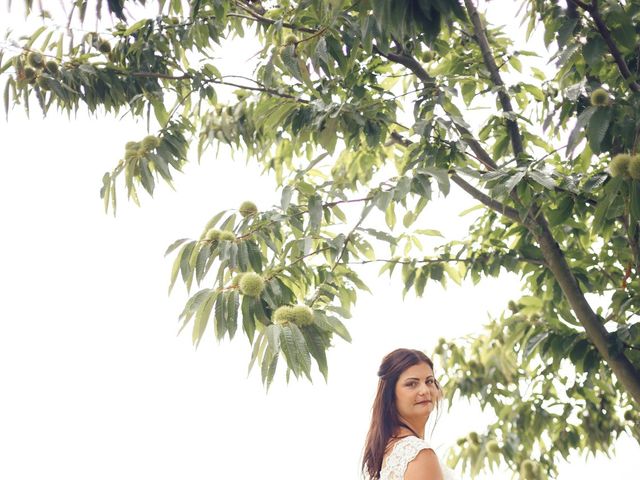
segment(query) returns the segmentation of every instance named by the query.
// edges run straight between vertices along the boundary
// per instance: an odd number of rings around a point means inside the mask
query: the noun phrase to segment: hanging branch
[[[607,46],[616,63],[621,74],[628,84],[630,89],[635,92],[640,92],[640,84],[633,79],[633,75],[630,70],[617,46],[613,40],[612,36],[603,19],[600,12],[597,0],[592,0],[591,5],[579,0],[567,0],[590,14],[593,19],[597,29]]]

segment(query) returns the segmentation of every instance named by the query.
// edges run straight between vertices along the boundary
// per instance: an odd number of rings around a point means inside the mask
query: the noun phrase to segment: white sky
[[[175,479],[248,478],[321,480],[329,478],[356,479],[362,446],[368,423],[379,361],[385,353],[401,345],[431,351],[439,337],[464,335],[478,330],[489,312],[497,313],[519,291],[513,277],[446,290],[430,284],[423,299],[402,299],[398,280],[369,276],[374,295],[362,294],[352,320],[346,323],[354,339],[350,345],[337,338],[329,353],[330,377],[326,385],[316,371],[316,383],[276,381],[268,395],[261,386],[258,371],[245,375],[251,349],[245,337],[217,344],[210,330],[196,352],[187,332],[177,337],[177,317],[188,295],[179,284],[170,298],[166,294],[171,260],[162,258],[166,246],[179,237],[196,236],[211,215],[251,198],[262,208],[278,202],[272,179],[260,177],[254,165],[208,153],[200,166],[193,161],[176,180],[177,193],[160,184],[154,200],[142,195],[142,209],[121,199],[117,218],[103,214],[99,192],[101,176],[119,160],[126,141],[141,139],[146,133],[144,123],[82,115],[70,121],[52,112],[45,121],[34,107],[30,121],[19,108],[0,120],[1,169],[0,178],[0,213],[3,233],[0,237],[0,436],[0,478],[13,480],[53,478],[76,479]],[[560,478],[592,479],[626,474],[636,462],[636,442],[626,439],[620,442],[615,460],[577,458],[561,467]],[[484,425],[479,409],[461,403],[442,415],[432,440],[442,454],[457,436]],[[423,221],[425,227],[457,232],[459,226],[447,222],[469,202],[461,196],[449,204],[433,203]],[[251,50],[234,44],[233,53],[240,65],[249,58]],[[5,7],[0,7],[2,31],[7,20]],[[510,478],[505,472],[485,478]]]

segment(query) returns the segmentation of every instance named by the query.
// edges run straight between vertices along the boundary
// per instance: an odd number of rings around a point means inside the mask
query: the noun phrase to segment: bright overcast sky
[[[368,424],[379,361],[385,353],[401,345],[431,351],[439,336],[456,337],[478,331],[490,312],[497,315],[509,299],[518,297],[517,282],[512,277],[444,290],[430,283],[423,299],[402,298],[398,278],[391,282],[369,270],[373,295],[362,294],[353,318],[347,323],[354,340],[350,345],[337,338],[329,353],[330,375],[326,385],[316,371],[316,384],[294,381],[287,386],[281,376],[266,395],[256,371],[246,377],[250,346],[244,336],[217,344],[210,330],[196,352],[187,333],[177,336],[177,317],[188,295],[179,284],[170,298],[166,295],[171,260],[162,258],[167,245],[177,238],[197,236],[210,216],[250,198],[264,209],[279,201],[271,178],[261,177],[254,163],[246,164],[240,155],[234,163],[226,151],[207,153],[200,166],[194,160],[176,180],[176,192],[161,184],[154,199],[143,196],[141,209],[121,198],[117,217],[105,216],[99,194],[101,176],[121,158],[125,142],[146,136],[146,124],[118,118],[89,117],[83,113],[70,120],[53,112],[43,121],[34,101],[30,121],[19,107],[0,120],[2,167],[0,178],[1,246],[0,333],[0,478],[9,480],[44,479],[242,479],[315,480],[359,478],[358,464]],[[574,458],[571,465],[562,465],[560,478],[591,479],[627,475],[630,467],[637,464],[637,443],[624,439],[614,460]],[[456,437],[483,426],[483,417],[477,408],[461,403],[441,416],[431,440],[442,456]],[[435,202],[423,217],[424,227],[459,233],[463,221],[450,222],[469,202],[461,196],[453,207]],[[256,48],[236,40],[227,50],[225,71],[230,73],[247,62]],[[0,33],[23,18],[7,15],[5,6],[0,7]],[[513,19],[513,12],[504,11],[504,22]],[[505,472],[485,478],[511,478]]]

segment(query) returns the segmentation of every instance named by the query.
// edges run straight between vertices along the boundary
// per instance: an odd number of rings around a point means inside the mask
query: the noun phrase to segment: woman
[[[448,469],[441,467],[434,451],[424,439],[425,425],[430,415],[437,407],[442,397],[442,392],[433,372],[433,361],[419,350],[397,349],[384,358],[378,372],[379,382],[372,410],[372,419],[365,446],[362,465],[363,470],[371,480],[452,480],[451,473]]]

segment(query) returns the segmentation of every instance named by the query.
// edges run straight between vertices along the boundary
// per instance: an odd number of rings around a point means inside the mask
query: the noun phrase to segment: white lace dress
[[[380,474],[380,480],[403,480],[408,465],[417,455],[422,449],[434,449],[426,441],[414,436],[408,436],[397,441],[393,446],[390,452],[385,456]],[[456,478],[451,470],[441,463],[444,480],[456,480]]]

